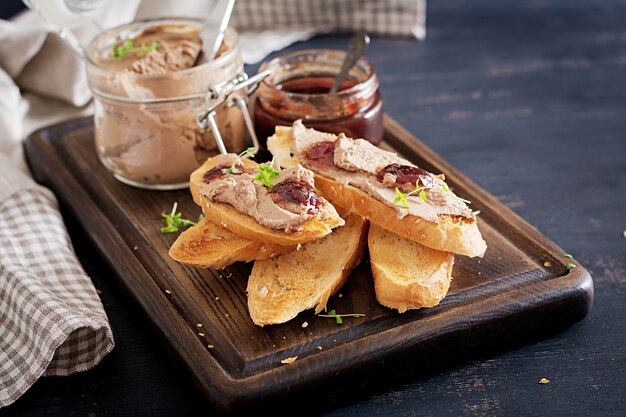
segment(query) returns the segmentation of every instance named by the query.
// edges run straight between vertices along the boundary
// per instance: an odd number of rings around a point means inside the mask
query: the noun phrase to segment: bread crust
[[[423,246],[418,243],[407,240],[375,225],[371,225],[368,235],[368,244],[370,255],[370,261],[374,282],[376,298],[380,304],[395,309],[402,313],[408,310],[436,306],[446,295],[450,286],[454,257],[451,253],[437,251]]]
[[[367,234],[368,222],[357,214],[350,214],[346,219],[346,224],[327,237],[302,246],[301,248],[269,260],[255,262],[247,287],[249,312],[254,323],[260,326],[283,323],[289,321],[305,310],[315,308],[316,314],[325,309],[328,299],[343,286],[349,274],[363,257]]]
[[[202,179],[205,172],[214,167],[214,158],[210,158],[199,168],[193,172],[190,178],[190,190],[195,203],[201,206],[206,219],[246,239],[280,245],[297,245],[321,238],[331,233],[333,228],[343,225],[344,221],[334,211],[326,210],[327,217],[323,220],[312,219],[302,224],[301,229],[287,233],[283,231],[270,228],[261,224],[252,217],[238,211],[228,204],[212,202],[200,193],[204,183]],[[242,159],[245,166],[258,166],[255,162],[246,159]]]
[[[180,234],[169,250],[169,255],[175,260],[184,264],[200,268],[220,269],[239,261],[248,262],[255,260],[262,260],[271,258],[295,249],[295,246],[284,246],[245,239],[203,218],[197,225],[191,227]]]

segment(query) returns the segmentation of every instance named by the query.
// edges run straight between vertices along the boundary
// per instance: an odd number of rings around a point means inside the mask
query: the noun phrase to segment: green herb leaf
[[[247,155],[250,158],[254,158],[254,154],[252,152],[254,151],[254,147],[248,147],[247,149],[241,152],[237,157],[241,158]],[[227,174],[236,172],[237,160],[235,160],[229,168],[221,171],[225,174]]]
[[[570,263],[566,265],[566,267],[569,271],[570,270],[576,267],[576,265],[572,263]]]
[[[255,148],[253,147],[249,147],[242,152],[238,155],[240,159],[241,158],[245,156],[247,156],[250,158],[254,158],[254,156],[253,152]]]
[[[408,208],[408,206],[406,202],[406,199],[408,195],[401,192],[398,187],[395,188],[396,196],[394,200],[393,199],[393,204],[396,205],[400,204],[403,208]]]
[[[259,174],[255,175],[254,180],[261,182],[267,187],[273,187],[272,181],[280,175],[280,171],[276,170],[272,166],[264,165],[259,165]]]
[[[165,220],[166,225],[159,230],[163,233],[171,233],[178,232],[181,226],[186,227],[194,226],[197,223],[190,220],[182,218],[182,213],[177,212],[177,202],[175,202],[170,213],[162,213],[161,215]]]
[[[127,39],[123,44],[119,45],[114,45],[112,48],[113,53],[115,58],[122,58],[132,47],[132,41],[131,39]]]
[[[573,259],[573,256],[571,254],[567,253],[566,252],[563,256],[570,259]]]
[[[426,193],[424,190],[422,190],[419,192],[419,196],[423,201],[427,202],[428,200]]]
[[[322,317],[330,318],[334,318],[337,324],[339,325],[343,323],[342,317],[363,317],[366,315],[362,314],[353,313],[349,314],[337,314],[335,310],[333,310],[335,309],[331,310],[326,314],[317,314],[317,316]]]
[[[134,53],[138,57],[142,57],[151,52],[156,51],[158,47],[158,42],[153,40],[150,44],[142,43],[140,46],[134,47],[132,39],[127,39],[120,45],[114,45],[112,48],[113,54],[115,59],[120,59],[130,53]]]
[[[202,221],[205,217],[203,213],[201,213],[198,218],[198,222]]]

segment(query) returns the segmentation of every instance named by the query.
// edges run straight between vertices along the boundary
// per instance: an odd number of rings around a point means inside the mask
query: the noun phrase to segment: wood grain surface
[[[176,202],[184,216],[195,218],[200,212],[188,191],[164,192],[140,190],[118,182],[98,160],[94,146],[92,118],[62,123],[39,131],[28,138],[25,148],[32,171],[39,182],[51,188],[68,207],[113,270],[123,286],[137,302],[217,411],[244,411],[260,405],[270,407],[272,398],[293,404],[294,395],[322,383],[333,386],[333,375],[353,373],[378,361],[405,353],[420,351],[430,356],[442,347],[444,338],[451,354],[467,349],[468,335],[489,327],[475,341],[480,344],[497,337],[501,343],[524,340],[578,321],[587,314],[593,299],[593,283],[587,271],[574,261],[576,269],[565,268],[570,261],[559,248],[437,155],[390,118],[385,119],[384,147],[397,152],[417,165],[435,173],[445,173],[448,184],[457,194],[473,201],[472,208],[481,210],[479,226],[489,248],[482,259],[458,256],[453,271],[453,280],[448,296],[436,307],[399,314],[378,304],[375,298],[370,267],[365,261],[348,277],[348,284],[341,289],[342,297],[332,297],[330,307],[341,313],[354,312],[365,314],[364,318],[346,319],[340,327],[332,320],[315,317],[312,311],[305,312],[286,324],[261,328],[252,323],[247,309],[246,286],[252,264],[238,263],[220,270],[203,270],[183,265],[170,258],[167,253],[177,234],[163,234],[159,230],[163,223],[161,216]],[[297,356],[296,362],[285,366],[281,360]],[[336,387],[347,394],[349,389]]]
[[[374,37],[367,54],[379,73],[386,111],[446,159],[588,267],[595,279],[595,302],[590,315],[583,322],[557,334],[542,335],[524,345],[483,346],[483,354],[448,355],[445,346],[438,355],[420,356],[419,352],[397,359],[389,376],[367,372],[338,381],[357,392],[346,396],[331,390],[304,400],[298,413],[320,413],[331,416],[390,415],[409,416],[529,416],[621,416],[626,405],[626,304],[626,240],[623,236],[626,208],[626,95],[624,26],[626,7],[623,1],[591,0],[517,2],[440,0],[428,3],[428,39],[422,43],[407,39]],[[116,336],[116,349],[95,370],[65,378],[43,378],[13,406],[0,411],[0,415],[38,416],[211,415],[206,404],[182,368],[122,287],[111,278],[112,273],[67,210],[64,215],[81,261],[99,290]],[[344,48],[350,36],[321,36],[290,48]],[[476,342],[469,336],[463,345],[475,352]],[[381,361],[371,368],[386,368],[391,362]],[[551,381],[545,386],[537,383],[543,376]]]

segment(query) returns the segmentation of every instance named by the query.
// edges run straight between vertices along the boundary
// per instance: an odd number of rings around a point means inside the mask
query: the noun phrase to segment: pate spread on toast
[[[398,218],[402,218],[408,215],[418,216],[428,221],[437,222],[440,215],[454,216],[468,222],[475,222],[475,217],[465,203],[450,190],[442,178],[418,167],[394,153],[379,148],[364,139],[351,139],[342,134],[337,136],[305,128],[301,121],[294,122],[292,133],[293,137],[292,150],[298,155],[301,164],[340,183],[353,186],[367,193],[368,195],[394,209]],[[397,200],[396,187],[401,193],[409,195],[403,200]],[[410,194],[416,190],[424,192]]]
[[[268,148],[281,165],[286,167],[301,164],[315,172],[317,191],[337,206],[365,217],[371,222],[405,238],[437,250],[469,256],[483,256],[487,244],[482,237],[474,213],[465,205],[466,201],[454,194],[445,182],[443,175],[434,175],[392,152],[381,149],[362,139],[351,139],[343,135],[336,135],[305,128],[301,121],[295,121],[292,127],[277,126],[275,135],[268,139]]]
[[[203,183],[198,193],[212,202],[228,204],[238,211],[253,218],[259,223],[269,228],[289,232],[301,230],[304,223],[311,220],[325,220],[339,217],[333,206],[317,194],[314,188],[314,173],[300,165],[280,171],[269,165],[243,164],[240,157],[234,154],[217,155],[213,160],[213,167],[205,171],[201,178]],[[269,167],[276,177],[267,180],[270,184],[257,180],[261,167]]]

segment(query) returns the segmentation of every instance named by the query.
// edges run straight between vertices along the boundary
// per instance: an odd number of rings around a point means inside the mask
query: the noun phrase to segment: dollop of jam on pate
[[[395,164],[390,164],[379,170],[376,175],[377,180],[387,186],[392,187],[396,186],[401,187],[406,185],[425,187],[429,187],[434,185],[434,182],[430,174],[425,170],[415,166]]]
[[[335,141],[322,141],[324,142],[319,142],[313,145],[308,149],[306,153],[306,157],[313,165],[331,167],[334,165],[334,153]]]
[[[274,186],[271,191],[273,200],[278,204],[282,200],[287,203],[298,204],[305,208],[306,213],[313,213],[318,211],[321,203],[317,194],[311,186],[305,183],[292,180],[286,180]]]

